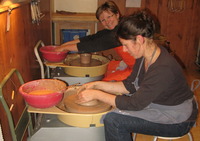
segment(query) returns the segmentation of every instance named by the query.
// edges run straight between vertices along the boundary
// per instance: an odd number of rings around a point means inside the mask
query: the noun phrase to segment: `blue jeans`
[[[147,135],[160,136],[170,137],[177,136],[181,136],[187,134],[195,122],[194,121],[190,122],[185,122],[177,124],[162,124],[150,122],[140,118],[123,115],[115,113],[109,113],[105,116],[104,120],[105,134],[106,141],[132,141],[132,137],[131,133],[138,133]]]

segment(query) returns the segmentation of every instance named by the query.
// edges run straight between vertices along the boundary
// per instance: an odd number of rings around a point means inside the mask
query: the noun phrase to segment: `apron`
[[[193,103],[192,105],[193,98],[188,100],[187,100],[181,104],[174,106],[168,106],[157,104],[152,103],[148,106],[142,110],[138,111],[119,110],[118,108],[117,108],[110,112],[113,112],[124,115],[141,118],[142,119],[156,123],[167,124],[175,124],[183,122],[187,120],[190,116],[192,112]]]

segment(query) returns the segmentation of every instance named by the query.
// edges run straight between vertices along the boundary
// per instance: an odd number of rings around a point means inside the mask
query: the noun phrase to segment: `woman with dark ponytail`
[[[195,102],[193,93],[190,89],[185,78],[181,67],[173,57],[168,52],[165,48],[156,44],[153,39],[156,28],[154,19],[150,12],[146,10],[139,11],[121,20],[117,33],[117,37],[123,46],[123,50],[133,56],[136,60],[132,73],[127,79],[120,82],[108,82],[98,81],[85,84],[80,89],[78,95],[79,99],[77,102],[82,103],[97,99],[113,106],[115,109],[104,116],[103,120],[105,128],[105,136],[107,141],[131,141],[132,139],[131,133],[137,133],[149,135],[169,137],[180,136],[187,134],[196,121],[198,110]],[[115,95],[120,93],[123,95]]]

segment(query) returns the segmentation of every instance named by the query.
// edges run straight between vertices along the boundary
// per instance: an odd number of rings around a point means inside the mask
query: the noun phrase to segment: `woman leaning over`
[[[116,109],[106,114],[103,120],[105,128],[105,136],[107,141],[132,141],[131,133],[136,133],[159,136],[181,136],[187,133],[194,124],[197,116],[197,108],[194,100],[192,91],[191,91],[183,74],[182,69],[175,59],[171,56],[165,48],[156,44],[153,40],[153,36],[155,31],[155,23],[153,17],[148,10],[143,10],[137,12],[130,16],[123,19],[120,23],[117,32],[118,37],[123,46],[123,50],[133,56],[136,60],[132,73],[127,79],[119,82],[108,82],[98,81],[85,84],[80,88],[78,96],[79,100],[76,102],[82,103],[97,99],[113,106]],[[120,92],[123,95],[115,95]]]
[[[108,1],[99,6],[96,12],[96,17],[102,25],[104,29],[97,32],[96,34],[90,35],[71,41],[65,43],[55,49],[57,51],[62,51],[66,50],[71,51],[77,51],[80,53],[84,53],[97,52],[115,48],[115,49],[120,57],[122,58],[123,62],[121,62],[125,67],[120,67],[120,62],[120,61],[112,61],[109,63],[108,70],[104,79],[104,80],[108,81],[113,80],[122,80],[126,78],[131,72],[133,66],[135,62],[135,59],[127,53],[123,52],[122,50],[121,43],[119,43],[115,37],[116,29],[117,31],[118,26],[117,26],[121,18],[121,14],[116,4],[112,1]]]

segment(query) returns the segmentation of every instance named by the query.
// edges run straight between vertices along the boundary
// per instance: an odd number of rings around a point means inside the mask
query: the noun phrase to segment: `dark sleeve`
[[[81,38],[80,39],[80,43],[77,44],[77,49],[78,47],[79,52],[96,52],[105,50],[117,47],[121,45],[117,39],[115,35],[116,29],[112,30],[107,30],[105,29],[100,31],[95,34],[91,35]]]
[[[116,105],[119,109],[124,110],[141,110],[148,106],[148,105],[156,100],[158,96],[162,94],[169,86],[172,82],[174,78],[172,72],[166,67],[160,67],[148,72],[148,74],[145,74],[145,76],[141,84],[140,83],[140,87],[137,92],[136,92],[129,97],[130,96],[121,95],[123,96],[117,96],[116,99]]]

